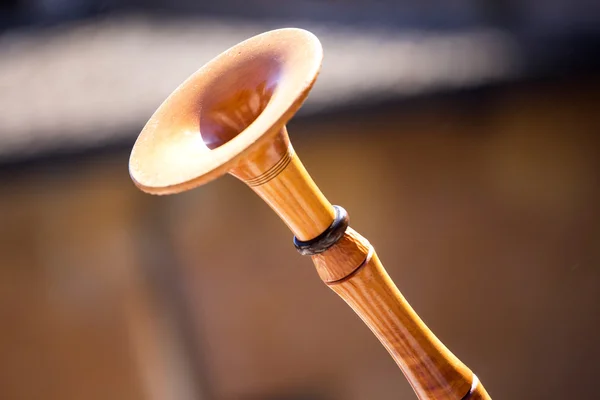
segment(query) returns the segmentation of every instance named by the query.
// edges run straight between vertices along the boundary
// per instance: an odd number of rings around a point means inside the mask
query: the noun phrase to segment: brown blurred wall
[[[0,195],[0,399],[292,399],[411,399],[415,396],[392,360],[354,313],[320,282],[309,260],[296,254],[286,227],[248,188],[228,176],[196,191],[170,197],[151,197],[138,192],[128,178],[126,150],[1,172]],[[297,151],[327,197],[349,210],[352,226],[369,238],[399,288],[434,332],[475,371],[495,398],[522,399],[594,398],[597,372],[600,287],[600,150],[599,81],[593,79],[532,84],[411,102],[369,110],[296,121],[289,128]]]

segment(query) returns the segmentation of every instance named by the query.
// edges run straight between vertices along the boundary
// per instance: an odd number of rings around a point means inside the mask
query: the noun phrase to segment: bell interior
[[[277,86],[280,70],[279,64],[271,57],[257,57],[243,62],[233,63],[210,84],[206,91],[207,95],[202,101],[201,109],[199,117],[199,131],[205,145],[210,149],[215,149],[230,141],[252,124],[268,105]]]

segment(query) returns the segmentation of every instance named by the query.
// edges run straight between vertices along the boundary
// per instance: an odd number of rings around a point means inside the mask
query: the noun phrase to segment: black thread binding
[[[294,237],[293,240],[294,245],[301,255],[312,255],[319,254],[327,250],[342,238],[349,224],[349,218],[345,209],[340,206],[334,205],[335,214],[336,214],[334,221],[332,223],[325,231],[315,238],[307,241],[301,241]]]

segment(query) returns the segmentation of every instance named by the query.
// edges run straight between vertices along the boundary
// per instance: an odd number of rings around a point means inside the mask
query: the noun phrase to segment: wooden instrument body
[[[372,245],[349,226],[342,238],[323,253],[311,255],[313,262],[322,281],[348,304],[371,330],[384,346],[398,365],[420,399],[489,399],[489,396],[474,374],[438,340],[404,298],[382,265]],[[334,218],[333,207],[321,193],[289,144],[287,131],[283,127],[274,143],[286,143],[286,145],[259,149],[254,158],[250,158],[231,172],[244,181],[271,206],[297,236],[305,240],[317,236],[331,225]],[[262,175],[270,178],[258,185],[253,184]],[[281,159],[292,158],[282,170]]]
[[[299,241],[311,241],[328,231],[336,218],[336,211],[310,177],[291,145],[285,125],[305,99],[315,80],[320,67],[322,50],[316,37],[308,32],[296,29],[282,29],[257,36],[230,49],[196,72],[167,99],[149,120],[134,146],[130,160],[130,175],[138,187],[152,194],[170,194],[194,188],[228,172],[246,183],[281,217]],[[370,243],[349,226],[337,240],[311,256],[321,279],[355,311],[386,348],[401,369],[420,399],[490,399],[475,375],[444,346],[427,327],[403,297],[383,267]]]

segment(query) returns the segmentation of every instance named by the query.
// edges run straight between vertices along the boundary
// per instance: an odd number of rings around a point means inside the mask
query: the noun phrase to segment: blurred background
[[[462,0],[444,1],[354,0],[222,1],[162,0],[3,0],[0,5],[0,399],[260,400],[414,399],[413,392],[385,350],[352,311],[319,280],[309,259],[296,254],[289,231],[270,209],[244,185],[228,177],[178,196],[156,197],[140,193],[130,181],[127,168],[129,150],[147,119],[172,89],[204,63],[241,40],[270,29],[293,26],[311,30],[320,37],[326,53],[322,73],[306,105],[288,127],[297,152],[325,194],[350,212],[352,226],[372,241],[395,283],[434,332],[478,375],[496,399],[548,399],[597,397],[600,309],[600,3],[594,0]]]

